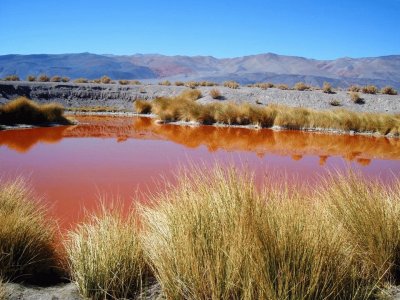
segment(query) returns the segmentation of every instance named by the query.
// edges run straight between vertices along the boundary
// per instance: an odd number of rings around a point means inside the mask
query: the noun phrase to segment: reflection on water
[[[245,164],[255,172],[257,176],[283,171],[304,180],[311,180],[329,170],[346,168],[351,165],[367,176],[379,176],[384,179],[400,173],[400,139],[392,139],[361,136],[335,135],[290,131],[254,130],[248,129],[206,126],[196,127],[169,125],[161,125],[148,118],[106,117],[76,117],[82,123],[77,126],[71,126],[5,131],[0,132],[0,176],[10,177],[20,175],[29,176],[34,187],[45,199],[64,227],[74,224],[82,218],[82,208],[93,209],[98,203],[98,196],[103,194],[118,195],[126,202],[130,202],[135,195],[135,201],[146,201],[143,192],[154,190],[161,175],[170,180],[178,165],[201,161],[210,164],[216,161],[225,163]]]

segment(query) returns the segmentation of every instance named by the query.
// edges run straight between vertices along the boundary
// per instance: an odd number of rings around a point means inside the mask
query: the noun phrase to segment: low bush
[[[331,100],[330,100],[329,104],[332,106],[341,106],[341,102],[339,100],[333,99]]]
[[[222,95],[220,91],[217,89],[211,89],[209,93],[212,98],[215,99],[221,99]]]
[[[65,83],[65,82],[69,82],[70,80],[70,78],[66,77],[62,77],[61,81]]]
[[[36,81],[36,77],[32,75],[28,75],[30,76],[27,76],[27,81],[32,82]]]
[[[295,90],[302,91],[310,90],[310,86],[309,86],[302,82],[299,82],[295,84],[294,87]]]
[[[4,80],[7,81],[18,81],[21,79],[16,75],[9,75],[5,77]]]
[[[118,81],[120,85],[126,85],[130,84],[130,81],[128,80],[120,80]]]
[[[52,82],[61,82],[62,78],[59,76],[54,76],[49,80]]]
[[[31,283],[43,284],[60,280],[59,259],[55,249],[55,236],[56,224],[49,219],[46,215],[47,213],[43,205],[39,203],[37,199],[25,182],[21,178],[14,181],[0,183],[0,277],[8,280],[17,281],[27,281]]]
[[[233,89],[237,89],[239,88],[239,84],[237,82],[233,81],[225,81],[223,85],[225,86],[223,87],[227,87]]]
[[[134,105],[135,111],[140,114],[150,114],[152,111],[152,103],[149,101],[137,99],[136,101],[135,99]]]
[[[203,87],[210,86],[216,86],[217,84],[217,83],[209,81],[202,81],[201,83],[200,81],[200,86],[205,86]]]
[[[269,88],[273,88],[274,86],[275,85],[269,82],[266,83],[256,83],[251,86],[256,87],[263,89],[264,90],[265,90]]]
[[[65,244],[72,278],[78,287],[83,296],[92,299],[131,299],[140,295],[146,282],[146,278],[149,272],[145,261],[139,234],[139,223],[134,217],[134,213],[128,213],[128,217],[123,217],[123,212],[121,208],[117,208],[107,209],[103,207],[99,214],[95,214],[90,216],[88,221],[78,225],[76,229],[69,233],[68,238]]]
[[[84,83],[88,83],[88,80],[85,78],[78,78],[74,80],[74,83],[79,83],[77,84]]]
[[[196,89],[187,89],[180,93],[181,94],[177,97],[181,97],[181,98],[194,101],[200,99],[202,96],[202,94],[200,90]]]
[[[277,87],[278,89],[283,90],[288,90],[289,88],[287,84],[278,84]]]
[[[382,95],[383,94],[392,95],[396,95],[398,94],[396,90],[393,87],[387,86],[385,88],[384,86],[381,90]]]
[[[365,102],[363,98],[356,92],[350,92],[350,97],[353,102],[357,104],[364,104]]]
[[[142,83],[138,80],[131,80],[131,83],[129,84],[136,85],[141,85]]]
[[[361,88],[359,86],[353,85],[349,87],[348,90],[350,92],[360,92],[361,90]]]
[[[324,93],[330,94],[334,93],[332,89],[332,87],[330,83],[326,82],[324,82],[323,85],[322,89]]]
[[[53,123],[66,124],[70,124],[71,122],[63,116],[64,109],[61,105],[54,103],[40,105],[29,99],[25,97],[20,97],[16,99],[8,102],[0,107],[0,124],[6,125],[23,124],[29,124],[33,125],[38,124]]]
[[[376,94],[378,91],[377,87],[373,85],[369,85],[362,87],[361,91],[366,94]]]
[[[193,81],[189,81],[185,83],[185,86],[193,89],[199,86],[201,84],[198,82]]]
[[[104,84],[108,84],[112,83],[112,81],[110,77],[106,76],[102,76],[100,80],[101,83]]]
[[[159,82],[159,85],[168,86],[172,85],[171,84],[171,82],[167,80],[161,82]]]
[[[39,74],[38,81],[41,82],[49,82],[50,80],[50,79],[47,75],[43,74],[41,74],[40,76]]]
[[[180,81],[176,81],[175,84],[175,86],[184,86],[184,82]]]

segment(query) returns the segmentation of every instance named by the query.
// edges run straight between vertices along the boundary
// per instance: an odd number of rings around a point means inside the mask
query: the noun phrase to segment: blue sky
[[[63,53],[89,52],[103,54],[159,53],[169,55],[211,55],[217,57],[231,57],[270,52],[288,55],[295,55],[320,59],[332,59],[345,56],[359,57],[400,54],[400,0],[351,1],[339,0],[304,1],[280,0],[273,1],[263,0],[232,1],[222,0],[183,1],[123,0],[67,0],[63,1],[47,0],[0,0],[0,54]]]

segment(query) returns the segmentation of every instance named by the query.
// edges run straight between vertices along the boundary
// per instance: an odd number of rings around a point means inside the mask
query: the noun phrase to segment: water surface
[[[206,126],[194,127],[171,125],[161,125],[148,118],[130,117],[83,117],[76,117],[81,125],[6,131],[0,132],[0,175],[8,178],[21,175],[29,178],[37,193],[42,196],[54,215],[59,219],[62,227],[67,228],[83,218],[82,207],[90,210],[97,206],[99,195],[107,195],[111,198],[118,196],[123,201],[146,201],[144,194],[160,186],[161,178],[172,180],[178,166],[184,166],[190,163],[202,162],[210,167],[216,160],[222,164],[231,163],[241,166],[245,165],[256,173],[258,180],[282,172],[302,182],[311,182],[328,171],[338,169],[354,168],[369,177],[378,177],[385,181],[391,180],[394,175],[400,175],[400,139],[394,139],[360,136],[338,135],[292,131],[273,131],[268,129],[256,130],[249,129]]]

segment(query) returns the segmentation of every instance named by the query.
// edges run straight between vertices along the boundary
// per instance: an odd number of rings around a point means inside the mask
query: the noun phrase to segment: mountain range
[[[114,79],[138,79],[147,81],[170,80],[209,80],[219,82],[227,80],[234,80],[243,84],[269,81],[275,83],[285,83],[291,85],[299,81],[303,81],[309,84],[321,86],[325,80],[336,86],[345,87],[352,84],[374,84],[379,86],[388,85],[400,88],[400,55],[360,58],[341,58],[333,60],[319,60],[293,56],[287,56],[270,53],[231,58],[217,58],[210,56],[170,56],[155,54],[116,55],[103,55],[88,53],[77,53],[75,54],[62,54],[4,55],[0,56],[0,77],[15,74],[22,78],[31,75],[47,74],[49,76],[58,75],[73,78],[82,77],[92,79],[107,75]]]

